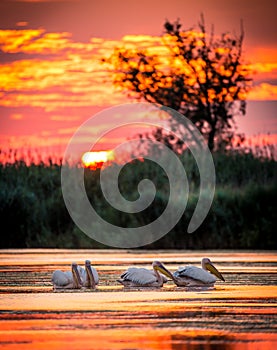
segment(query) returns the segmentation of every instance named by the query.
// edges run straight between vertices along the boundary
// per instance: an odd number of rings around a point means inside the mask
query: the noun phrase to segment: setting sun
[[[93,152],[88,152],[84,153],[82,157],[82,161],[85,167],[93,168],[94,169],[99,168],[106,162],[113,159],[113,152],[111,151],[91,151]]]

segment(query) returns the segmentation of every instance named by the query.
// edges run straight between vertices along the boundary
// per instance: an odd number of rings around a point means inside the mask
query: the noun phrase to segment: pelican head
[[[85,267],[87,275],[88,285],[89,287],[94,288],[95,288],[95,281],[92,270],[91,265],[91,264],[90,260],[86,260],[85,263]]]
[[[78,269],[78,265],[74,262],[72,264],[72,268],[73,284],[74,288],[81,288],[82,284],[82,283],[79,273]]]
[[[202,268],[209,271],[221,280],[224,281],[225,281],[224,277],[222,275],[216,268],[212,263],[209,258],[203,258],[202,261]]]
[[[174,277],[170,271],[166,269],[164,265],[160,262],[158,261],[154,261],[152,264],[153,269],[160,272],[161,273],[166,276],[170,279],[174,280]]]

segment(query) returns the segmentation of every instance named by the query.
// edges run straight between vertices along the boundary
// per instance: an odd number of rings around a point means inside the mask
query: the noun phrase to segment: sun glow
[[[82,159],[82,161],[85,167],[94,169],[99,168],[101,168],[103,164],[113,159],[113,152],[111,151],[90,151],[92,152],[87,152],[83,154]]]

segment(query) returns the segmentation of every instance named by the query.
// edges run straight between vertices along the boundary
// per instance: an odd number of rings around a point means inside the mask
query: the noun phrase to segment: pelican
[[[190,265],[182,267],[177,268],[179,269],[173,273],[172,278],[174,282],[177,286],[199,287],[204,286],[209,287],[213,287],[218,277],[221,281],[226,281],[222,275],[215,267],[212,263],[209,258],[202,258],[202,268]]]
[[[72,263],[72,267],[71,271],[64,272],[59,270],[57,270],[53,273],[52,280],[53,285],[55,289],[68,289],[85,287],[94,289],[99,282],[99,278],[96,269],[91,266],[90,260],[85,260],[85,269],[75,263]]]
[[[86,260],[85,263],[85,269],[82,269],[81,267],[81,277],[82,283],[84,287],[92,288],[94,289],[99,282],[99,278],[97,270],[93,267],[92,268],[90,260]]]
[[[153,270],[149,270],[144,268],[131,267],[125,272],[121,275],[121,279],[117,281],[122,284],[126,287],[162,287],[167,280],[165,276],[161,275],[159,272],[165,275],[171,276],[171,273],[164,267],[162,263],[158,261],[153,261],[152,266]]]
[[[78,270],[78,266],[76,263],[72,263],[71,267],[71,271],[68,271],[64,272],[60,270],[57,270],[53,272],[52,278],[53,288],[56,289],[80,289],[82,286],[82,281]]]

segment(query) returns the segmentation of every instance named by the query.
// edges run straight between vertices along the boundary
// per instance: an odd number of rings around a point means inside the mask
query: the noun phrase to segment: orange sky
[[[130,101],[120,92],[114,89],[105,68],[100,62],[101,57],[109,55],[115,46],[147,48],[161,55],[161,36],[165,19],[175,20],[179,17],[185,29],[197,24],[201,11],[204,13],[208,29],[212,22],[215,26],[215,33],[220,34],[224,31],[239,32],[241,19],[243,19],[245,32],[244,57],[254,70],[254,87],[248,96],[247,115],[238,120],[239,130],[249,135],[272,133],[271,139],[276,142],[277,60],[275,6],[275,1],[268,1],[265,7],[262,2],[253,0],[250,8],[245,1],[234,0],[227,3],[217,0],[193,2],[184,0],[162,1],[122,1],[118,2],[103,0],[99,2],[84,0],[5,0],[0,3],[0,126],[0,148],[47,148],[63,151],[64,147],[79,125],[97,112],[111,106]],[[108,145],[99,145],[100,149],[112,147],[113,142],[111,138]]]

